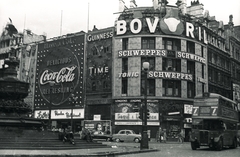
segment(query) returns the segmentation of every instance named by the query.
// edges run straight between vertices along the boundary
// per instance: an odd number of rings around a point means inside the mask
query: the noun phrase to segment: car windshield
[[[133,131],[132,129],[132,133],[135,134],[137,134]]]

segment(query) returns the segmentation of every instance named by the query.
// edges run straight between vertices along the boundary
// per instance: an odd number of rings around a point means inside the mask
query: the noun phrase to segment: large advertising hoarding
[[[51,103],[51,110],[58,109],[79,109],[83,108],[84,104],[83,78],[84,66],[84,41],[85,35],[81,34],[79,35],[71,36],[59,39],[42,43],[41,42],[38,46],[37,62],[35,92],[34,104],[35,110],[43,110],[48,111]]]

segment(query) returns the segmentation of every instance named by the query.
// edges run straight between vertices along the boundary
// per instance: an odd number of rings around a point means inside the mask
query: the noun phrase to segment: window
[[[128,72],[128,58],[122,58],[122,72]]]
[[[163,91],[162,89],[163,93],[163,96],[170,96],[177,97],[181,97],[181,81],[165,80],[163,80]]]
[[[155,49],[155,38],[154,37],[150,38],[148,37],[149,38],[145,37],[147,38],[142,38],[142,44],[141,42],[142,46],[141,44],[142,49]]]
[[[162,44],[164,45],[162,45],[163,49],[178,51],[181,51],[181,43],[180,39],[167,38],[163,38]]]
[[[204,78],[204,71],[205,73],[204,69],[204,65],[202,63],[202,78]]]
[[[195,54],[195,43],[190,41],[187,41],[187,51],[188,53],[192,53]]]
[[[163,58],[162,61],[163,71],[174,71],[181,72],[181,60],[179,59]]]
[[[212,53],[209,49],[208,54],[208,59],[210,63],[214,62],[212,60]]]
[[[127,50],[128,48],[128,38],[123,38],[122,41],[122,50]]]
[[[195,62],[191,61],[187,61],[187,73],[189,73],[195,75]]]
[[[104,53],[108,53],[110,49],[110,46],[107,46],[103,48],[104,52]]]
[[[147,95],[151,96],[155,96],[155,79],[147,79]],[[141,95],[144,95],[145,93],[145,78],[146,77],[142,76],[141,85]]]
[[[92,83],[92,91],[96,91],[96,85],[95,81],[93,82]]]
[[[194,98],[195,94],[195,84],[192,82],[187,82],[187,97],[190,98]]]
[[[126,78],[122,78],[122,95],[127,95],[128,83],[128,79]]]

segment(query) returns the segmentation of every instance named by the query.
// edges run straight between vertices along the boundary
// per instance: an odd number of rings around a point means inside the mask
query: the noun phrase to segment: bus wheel
[[[217,144],[217,150],[220,151],[223,149],[223,143],[222,139],[220,139]]]
[[[231,147],[232,148],[234,149],[237,148],[237,139],[235,137],[233,140],[233,143]]]
[[[195,142],[191,142],[191,146],[192,150],[196,150],[197,147]]]

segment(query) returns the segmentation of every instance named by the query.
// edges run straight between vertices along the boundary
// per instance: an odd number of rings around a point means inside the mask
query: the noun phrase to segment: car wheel
[[[120,138],[119,140],[118,138],[114,141],[119,142],[120,142]]]
[[[135,143],[139,143],[141,141],[137,138],[135,138],[134,141]]]
[[[191,146],[192,150],[196,150],[197,148],[196,143],[195,142],[191,142]]]

